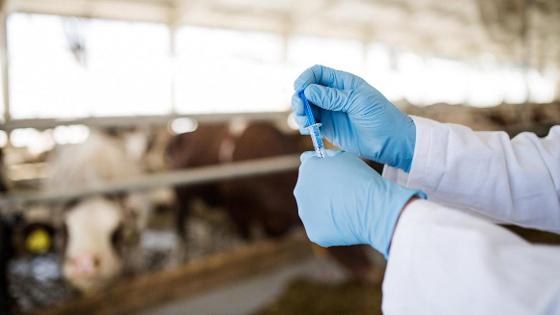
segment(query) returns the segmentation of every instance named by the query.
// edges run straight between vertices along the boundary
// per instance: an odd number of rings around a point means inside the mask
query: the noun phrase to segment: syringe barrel
[[[320,123],[316,123],[307,127],[306,128],[309,132],[312,139],[313,144],[315,152],[318,157],[323,158],[325,157],[325,150],[323,141],[320,132],[319,128],[321,125]]]

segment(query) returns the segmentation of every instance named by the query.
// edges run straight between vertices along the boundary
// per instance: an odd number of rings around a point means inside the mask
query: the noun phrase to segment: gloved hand
[[[330,142],[344,150],[374,161],[402,169],[408,173],[412,162],[416,138],[416,128],[412,119],[407,115],[401,112],[378,91],[361,78],[352,74],[317,65],[306,70],[299,76],[294,85],[296,92],[292,100],[292,108],[301,132],[305,133],[306,118],[302,102],[297,93],[302,90],[309,101],[316,106],[312,106],[316,120],[322,123],[321,132]]]
[[[317,158],[313,152],[302,153],[298,179],[294,192],[298,207],[298,212],[310,241],[325,247],[347,245],[368,244],[383,254],[387,257],[389,247],[397,220],[404,205],[414,196],[425,198],[425,194],[419,191],[406,188],[384,179],[364,162],[353,154],[345,152],[338,152],[327,150],[327,158]]]

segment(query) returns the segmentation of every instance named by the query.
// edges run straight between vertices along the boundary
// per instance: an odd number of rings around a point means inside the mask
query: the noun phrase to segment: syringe
[[[319,128],[322,124],[316,122],[309,102],[305,96],[303,90],[298,93],[298,95],[302,101],[304,105],[304,111],[307,118],[307,125],[305,128],[309,131],[313,144],[316,155],[321,158],[325,158],[325,149],[324,145]]]

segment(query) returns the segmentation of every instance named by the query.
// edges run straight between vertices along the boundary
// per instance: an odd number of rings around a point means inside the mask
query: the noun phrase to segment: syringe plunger
[[[302,101],[304,105],[304,111],[306,115],[307,119],[307,127],[305,127],[309,132],[312,139],[313,145],[317,156],[321,158],[325,158],[325,150],[319,127],[322,125],[316,122],[309,102],[305,96],[303,90],[298,93],[298,94]]]

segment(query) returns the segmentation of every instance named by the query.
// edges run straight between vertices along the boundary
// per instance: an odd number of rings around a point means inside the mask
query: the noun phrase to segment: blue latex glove
[[[408,172],[412,162],[416,138],[416,128],[412,119],[407,115],[401,112],[378,91],[361,78],[352,74],[317,65],[306,70],[299,76],[294,85],[296,92],[292,100],[292,108],[301,132],[305,134],[306,119],[302,102],[296,93],[302,90],[309,101],[314,104],[313,109],[317,121],[322,123],[321,132],[330,142],[344,150],[374,161],[396,167]]]
[[[298,212],[310,240],[315,243],[324,247],[361,244],[368,244],[383,254],[387,257],[389,247],[397,220],[404,205],[414,196],[425,198],[425,194],[419,191],[406,188],[383,178],[355,155],[347,152],[336,152],[328,150],[326,158],[317,158],[313,152],[306,152],[302,154],[298,180],[294,192],[298,207]]]

